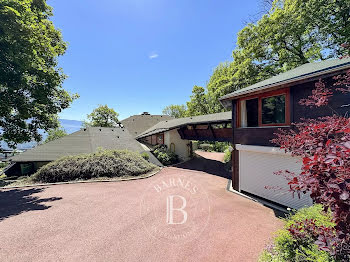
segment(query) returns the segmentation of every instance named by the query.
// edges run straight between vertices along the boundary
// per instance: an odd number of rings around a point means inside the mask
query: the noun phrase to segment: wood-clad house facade
[[[350,94],[344,94],[336,91],[329,102],[329,106],[310,108],[300,104],[299,101],[311,95],[317,81],[321,79],[329,86],[333,85],[335,81],[333,77],[350,69],[350,59],[339,59],[304,65],[300,67],[254,85],[237,91],[222,97],[221,101],[224,106],[232,109],[232,142],[234,146],[233,159],[232,185],[235,190],[252,194],[286,206],[297,208],[310,204],[310,199],[306,196],[302,200],[287,198],[288,192],[286,180],[276,176],[274,172],[287,169],[296,172],[300,171],[301,163],[280,150],[277,145],[272,144],[271,140],[280,129],[288,129],[293,128],[291,123],[297,123],[305,119],[314,119],[335,114],[346,115],[350,113]],[[265,189],[270,186],[281,186],[285,188],[278,192]]]

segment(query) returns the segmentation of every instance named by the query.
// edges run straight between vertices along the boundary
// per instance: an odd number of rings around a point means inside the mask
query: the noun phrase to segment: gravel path
[[[0,191],[0,261],[257,261],[258,256],[271,237],[273,232],[282,226],[281,221],[275,217],[273,211],[247,199],[226,191],[227,179],[200,171],[195,171],[179,167],[168,167],[153,177],[142,180],[119,182],[61,185]],[[169,192],[177,196],[182,195],[187,198],[187,222],[180,225],[167,224],[169,218],[166,213],[168,203],[165,198]],[[156,188],[160,188],[164,182],[172,181],[178,186],[166,188],[159,193]],[[175,220],[182,223],[184,212],[175,209]],[[173,238],[165,236],[168,231],[175,235],[179,233],[182,237]],[[182,187],[175,181],[189,182],[189,188]],[[180,197],[173,204],[181,210]]]

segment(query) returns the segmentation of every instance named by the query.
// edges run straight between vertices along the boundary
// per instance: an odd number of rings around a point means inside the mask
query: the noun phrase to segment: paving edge
[[[232,184],[232,180],[230,179],[228,179],[226,190],[229,192],[233,193],[248,199],[260,204],[264,206],[266,206],[275,210],[281,211],[282,212],[287,213],[291,212],[289,210],[278,205],[276,205],[267,201],[262,200],[260,199],[256,199],[233,189]]]
[[[152,172],[147,175],[142,177],[140,176],[138,177],[122,178],[118,180],[97,180],[77,181],[62,182],[52,183],[38,184],[32,185],[16,186],[4,187],[0,187],[0,190],[9,189],[16,189],[32,187],[39,187],[55,185],[75,184],[86,183],[97,183],[101,182],[105,183],[110,182],[121,182],[137,180],[146,179],[151,177],[159,173],[164,168],[160,167],[159,166],[159,170]]]

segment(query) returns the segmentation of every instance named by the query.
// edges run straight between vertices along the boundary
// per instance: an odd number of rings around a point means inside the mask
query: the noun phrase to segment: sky
[[[260,0],[235,1],[231,0],[73,0],[48,0],[48,4],[54,8],[53,22],[62,32],[64,40],[68,42],[67,54],[59,58],[59,65],[68,76],[63,87],[70,92],[79,94],[80,98],[60,114],[61,119],[84,120],[89,113],[100,104],[114,108],[119,114],[119,120],[147,111],[152,114],[160,114],[165,106],[172,104],[183,104],[190,99],[191,92],[194,85],[205,86],[216,66],[221,62],[233,60],[231,56],[237,38],[237,34],[251,17],[258,14],[261,9]]]

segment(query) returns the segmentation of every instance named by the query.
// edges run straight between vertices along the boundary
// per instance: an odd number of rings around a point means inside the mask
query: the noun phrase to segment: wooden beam
[[[209,128],[214,139],[216,138],[216,137],[211,124],[209,124]]]
[[[232,183],[233,189],[239,191],[239,153],[237,149],[236,148],[235,129],[237,128],[237,100],[232,100],[232,123],[231,121],[232,129],[232,143],[233,149],[231,157],[232,157]]]
[[[181,139],[185,139],[185,135],[184,134],[182,126],[181,128],[177,129],[178,132],[181,138]]]
[[[198,136],[199,138],[199,136],[196,129],[196,125],[192,125],[192,127],[197,138]]]

